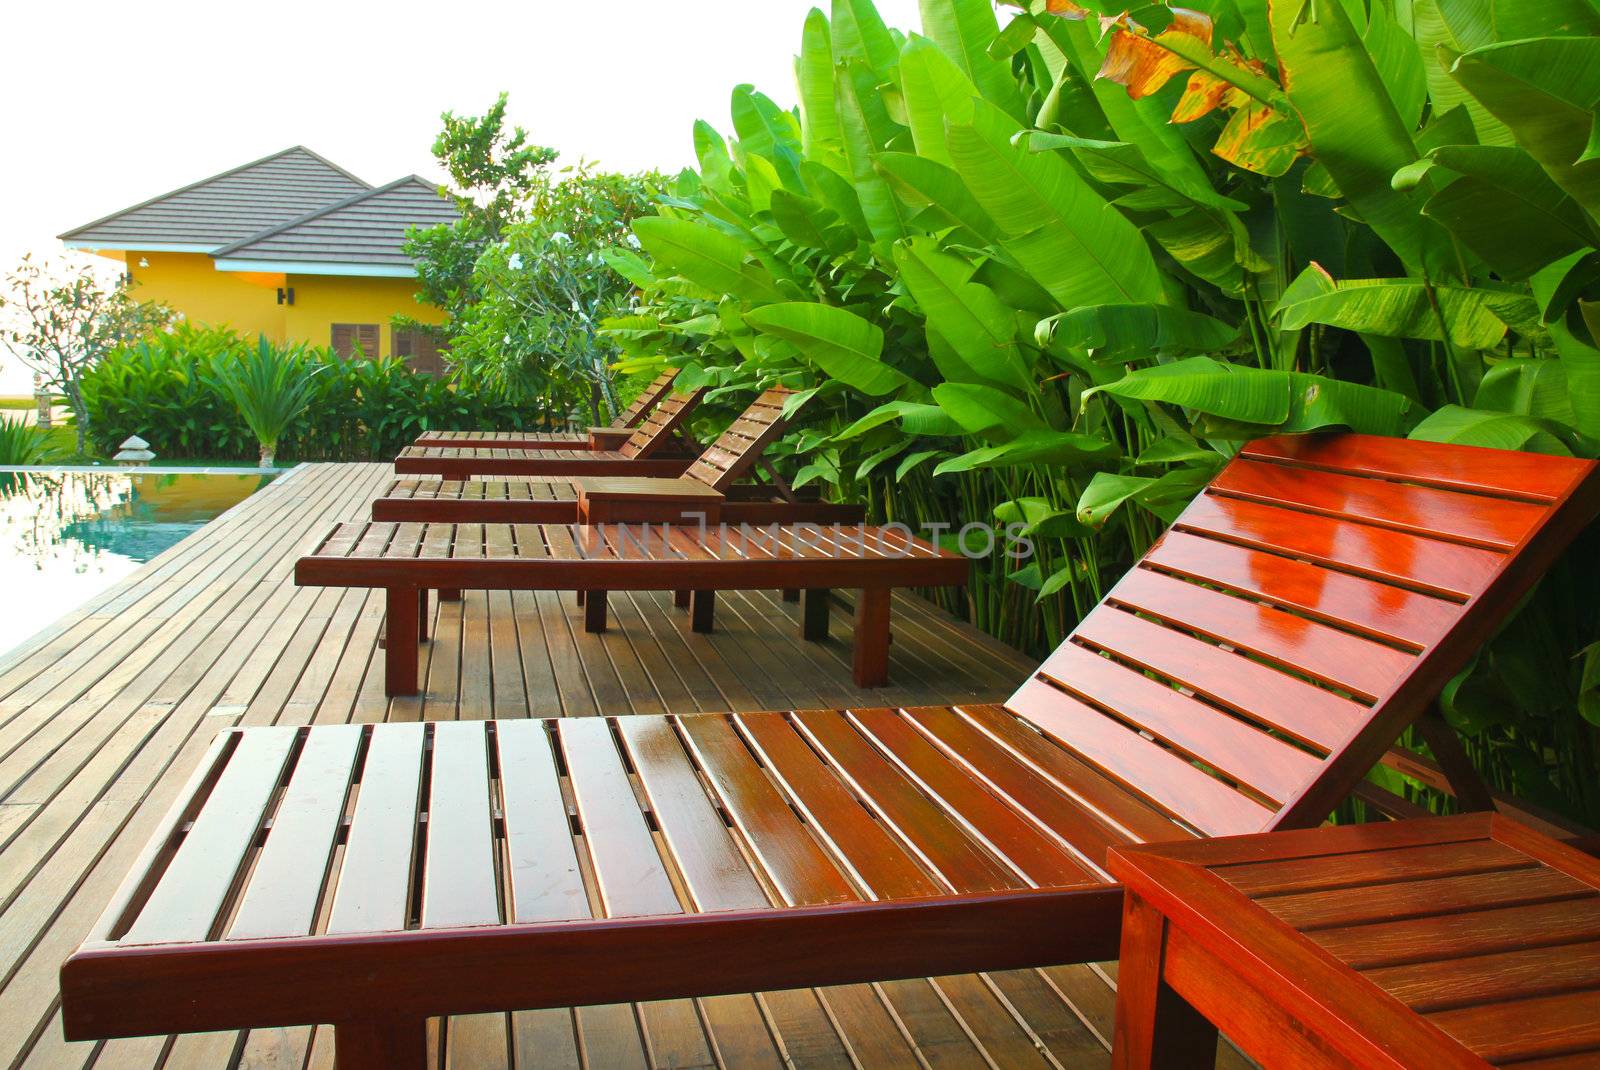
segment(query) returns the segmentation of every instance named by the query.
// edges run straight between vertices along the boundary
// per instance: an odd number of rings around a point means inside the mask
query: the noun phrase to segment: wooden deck
[[[292,1029],[68,1045],[61,1039],[56,975],[60,962],[79,944],[218,729],[234,725],[775,709],[1001,700],[1026,676],[1033,663],[919,600],[896,595],[890,687],[866,693],[850,686],[851,613],[838,602],[826,644],[799,640],[798,607],[767,591],[725,594],[719,601],[716,633],[698,636],[667,592],[612,594],[610,632],[590,636],[571,595],[475,591],[438,609],[419,696],[386,700],[382,684],[382,592],[294,587],[292,565],[334,521],[361,519],[394,471],[387,465],[312,465],[287,475],[0,661],[0,1065],[125,1067],[332,1066],[328,1030]],[[1071,966],[1044,970],[841,987],[775,1000],[749,996],[461,1018],[439,1026],[441,1065],[459,1067],[812,1067],[1075,1067],[1108,1065],[1113,967]]]

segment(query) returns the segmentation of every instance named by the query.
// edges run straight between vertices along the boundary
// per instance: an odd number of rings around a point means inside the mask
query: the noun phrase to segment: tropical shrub
[[[695,379],[730,388],[781,380],[801,388],[808,415],[789,443],[796,482],[819,481],[895,520],[1021,524],[1039,549],[1030,561],[978,561],[965,607],[980,626],[1021,647],[1054,644],[1244,440],[1262,433],[1332,428],[1592,456],[1600,449],[1600,202],[1590,136],[1600,85],[1600,13],[1586,0],[1501,2],[1490,19],[1466,0],[1197,0],[1190,9],[1034,0],[1002,25],[986,0],[922,0],[922,35],[889,29],[867,0],[838,0],[806,18],[796,68],[800,107],[788,112],[748,85],[733,89],[731,140],[703,121],[693,131],[699,166],[669,182],[658,214],[634,222],[640,252],[618,245],[606,259],[641,290],[640,306],[606,323],[637,369],[668,358]],[[1497,784],[1600,818],[1594,723],[1600,723],[1600,635],[1592,595],[1600,575],[1590,548],[1446,690],[1443,707]]]
[[[309,406],[313,398],[315,378],[328,367],[309,357],[304,346],[276,347],[264,337],[260,337],[254,352],[230,353],[214,365],[207,384],[230,401],[255,437],[259,447],[259,462],[262,467],[273,467],[278,442],[293,423]]]
[[[255,352],[255,345],[230,330],[182,325],[111,354],[84,378],[85,402],[93,415],[92,440],[101,454],[110,455],[123,440],[134,433],[150,442],[159,458],[250,459],[258,453],[257,439],[219,383],[218,372],[238,354]],[[278,444],[278,456],[293,460],[388,460],[426,428],[529,428],[543,425],[540,417],[491,390],[458,388],[454,381],[413,372],[400,360],[342,360],[326,349],[304,349],[302,360],[325,369],[310,380],[308,407],[287,428]]]
[[[24,419],[16,419],[0,416],[0,466],[13,466],[45,464],[53,460],[55,451],[50,448],[47,433],[29,425]]]

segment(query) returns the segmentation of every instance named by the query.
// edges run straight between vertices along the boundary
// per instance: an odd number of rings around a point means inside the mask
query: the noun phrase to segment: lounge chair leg
[[[819,641],[827,639],[829,632],[829,611],[830,591],[826,589],[805,589],[802,616],[802,635],[805,640]]]
[[[858,592],[855,613],[855,636],[853,656],[853,676],[856,686],[866,688],[882,686],[887,683],[890,636],[890,589],[885,587],[864,589]]]
[[[385,656],[385,694],[391,696],[416,694],[418,690],[418,647],[420,628],[418,589],[405,587],[386,589]]]
[[[782,589],[782,599],[786,602],[797,602],[801,600],[801,591],[798,589]]]
[[[593,633],[601,633],[606,630],[607,622],[607,593],[601,590],[587,592],[584,604],[585,631]]]
[[[418,593],[418,642],[429,642],[429,607],[429,592],[427,588],[419,588]]]
[[[691,625],[694,632],[707,633],[713,631],[713,626],[716,594],[714,590],[695,590],[692,594]]]
[[[384,1020],[380,1019],[338,1023],[334,1029],[335,1062],[338,1070],[424,1070],[427,1065],[427,1033],[425,1020]]]
[[[1158,930],[1166,925],[1166,919],[1137,896],[1127,896],[1124,906],[1122,948],[1124,953],[1119,965],[1112,1065],[1115,1070],[1198,1070],[1215,1066],[1218,1030],[1163,981],[1162,952],[1166,941]]]
[[[674,606],[677,608],[688,608],[691,603],[691,591],[686,589],[674,591]]]
[[[458,589],[439,589],[438,593],[438,597],[441,602],[452,602],[461,600],[461,591]]]

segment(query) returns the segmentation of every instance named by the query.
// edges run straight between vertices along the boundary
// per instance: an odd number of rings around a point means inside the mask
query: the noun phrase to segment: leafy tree
[[[0,340],[20,360],[43,377],[45,384],[64,395],[74,412],[78,454],[85,454],[90,417],[81,391],[83,376],[107,354],[171,323],[173,313],[163,305],[135,300],[125,280],[106,290],[88,267],[69,268],[37,263],[25,254],[19,266],[4,277],[5,293],[0,293]]]
[[[470,307],[480,295],[473,281],[473,267],[481,250],[500,239],[506,227],[526,215],[525,203],[548,179],[548,171],[559,155],[554,149],[529,143],[529,135],[521,126],[506,127],[507,94],[502,93],[484,115],[461,117],[446,111],[441,117],[443,126],[432,147],[433,154],[450,176],[454,188],[449,190],[461,215],[455,223],[411,230],[405,250],[418,264],[419,296],[455,317]]]
[[[659,176],[611,174],[584,163],[555,170],[556,150],[530,144],[526,130],[506,123],[505,93],[482,117],[462,117],[447,112],[433,150],[460,191],[454,194],[462,218],[454,224],[412,231],[406,249],[418,265],[421,296],[450,314],[443,332],[450,359],[463,382],[521,400],[550,422],[564,421],[576,410],[585,410],[593,422],[617,410],[617,398],[610,366],[619,351],[614,341],[599,332],[600,321],[627,310],[634,286],[601,257],[608,248],[628,239],[631,220],[650,210]]]

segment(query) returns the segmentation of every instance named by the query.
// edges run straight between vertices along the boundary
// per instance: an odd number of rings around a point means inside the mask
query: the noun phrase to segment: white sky
[[[739,82],[753,83],[783,106],[794,104],[792,65],[806,12],[817,0],[512,0],[453,0],[423,4],[404,0],[280,0],[266,5],[194,0],[25,0],[6,5],[0,53],[9,99],[0,109],[0,270],[9,270],[26,251],[55,258],[63,252],[54,235],[108,213],[296,143],[305,145],[377,185],[412,172],[436,179],[430,149],[441,111],[480,114],[502,89],[510,93],[510,118],[571,162],[582,156],[615,170],[676,169],[692,164],[691,122],[703,117],[728,132],[728,95]],[[916,0],[876,0],[886,22],[905,31],[919,27]],[[0,393],[27,392],[29,379],[0,347]]]

